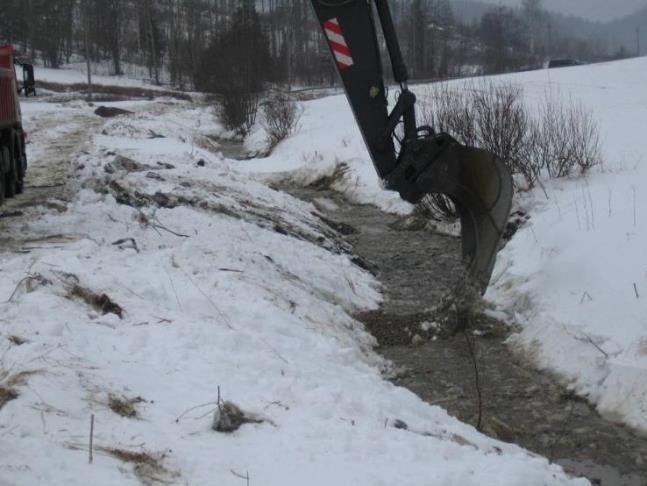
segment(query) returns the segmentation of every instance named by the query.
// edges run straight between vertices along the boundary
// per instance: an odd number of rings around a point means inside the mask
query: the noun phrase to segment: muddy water
[[[386,301],[380,310],[358,316],[377,338],[380,344],[378,351],[393,362],[399,371],[392,381],[411,390],[429,403],[441,406],[463,421],[476,425],[480,422],[483,432],[501,440],[517,443],[560,464],[573,475],[586,477],[594,484],[608,486],[647,486],[647,441],[626,428],[603,419],[589,404],[570,393],[551,376],[532,367],[504,343],[513,330],[505,324],[484,316],[477,317],[469,332],[463,333],[452,329],[452,316],[439,316],[435,309],[439,301],[450,289],[459,266],[459,240],[402,224],[401,218],[383,213],[375,207],[351,204],[329,190],[286,188],[295,196],[315,203],[326,218],[337,222],[357,255],[384,285]]]

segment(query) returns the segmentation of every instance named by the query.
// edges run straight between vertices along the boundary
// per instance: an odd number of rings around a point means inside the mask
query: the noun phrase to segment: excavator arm
[[[414,204],[429,194],[444,194],[456,204],[461,220],[463,257],[469,276],[483,294],[486,290],[491,276],[501,238],[510,213],[513,190],[511,174],[503,162],[495,155],[481,149],[463,146],[446,133],[435,134],[431,127],[418,127],[415,112],[416,96],[409,90],[407,69],[402,56],[387,0],[311,0],[343,83],[350,104],[377,172],[387,188],[398,192],[402,198]],[[376,16],[382,29],[395,80],[400,86],[400,94],[394,108],[389,111],[376,27]],[[398,152],[394,143],[396,129],[401,123],[404,127],[404,135]]]

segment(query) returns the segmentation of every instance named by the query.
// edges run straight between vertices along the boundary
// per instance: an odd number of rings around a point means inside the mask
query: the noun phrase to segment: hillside
[[[638,2],[634,5],[629,3],[626,8],[635,7],[635,11],[628,15],[610,15],[598,20],[590,20],[579,8],[574,8],[570,14],[559,13],[555,10],[564,10],[553,3],[544,1],[544,6],[548,11],[548,17],[553,35],[566,36],[566,35],[592,42],[596,46],[603,46],[609,56],[622,50],[627,55],[635,55],[637,49],[636,34],[636,29],[640,28],[643,34],[643,53],[647,51],[647,6],[642,2]],[[483,14],[494,7],[494,3],[469,0],[457,0],[452,3],[457,18],[469,23],[478,22]],[[582,4],[582,8],[587,8]],[[560,1],[560,5],[564,4]]]

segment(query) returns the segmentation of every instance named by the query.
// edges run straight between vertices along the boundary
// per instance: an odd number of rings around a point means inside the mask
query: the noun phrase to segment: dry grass
[[[9,402],[15,399],[19,396],[17,392],[13,389],[9,388],[5,388],[4,386],[0,386],[0,410]]]
[[[329,175],[324,176],[316,180],[309,185],[309,187],[319,190],[328,190],[332,189],[334,185],[342,181],[346,178],[349,171],[350,170],[348,165],[344,163],[338,163],[333,172]]]
[[[16,389],[16,388],[25,384],[29,378],[39,371],[28,371],[12,374],[5,370],[0,370],[0,410],[9,402],[19,397],[19,394]]]
[[[113,301],[105,294],[98,294],[93,291],[78,284],[72,284],[68,290],[68,296],[71,298],[76,298],[83,301],[97,311],[104,315],[111,313],[117,315],[120,319],[123,318],[123,308]]]
[[[29,341],[27,341],[27,340],[18,336],[14,335],[8,337],[8,339],[13,345],[17,346],[21,346]]]
[[[39,372],[38,370],[24,371],[19,373],[11,374],[8,371],[0,370],[0,385],[8,387],[14,387],[21,386],[27,383],[28,379]]]
[[[159,466],[159,460],[149,453],[144,451],[140,452],[129,451],[124,449],[112,448],[98,448],[102,451],[105,452],[115,458],[127,463],[142,464],[155,465]]]
[[[276,93],[267,100],[263,102],[263,108],[264,118],[261,123],[267,134],[269,147],[270,151],[286,138],[297,130],[299,122],[303,112],[301,107],[292,99],[288,95]]]
[[[447,132],[464,145],[483,148],[495,154],[507,164],[513,174],[521,176],[515,180],[519,190],[531,189],[540,182],[542,175],[554,178],[577,176],[602,163],[599,128],[591,112],[579,103],[547,93],[536,108],[525,104],[522,87],[511,84],[494,84],[490,80],[458,86],[442,83],[432,86],[422,105],[423,122],[441,132]],[[436,214],[452,216],[454,211],[447,208],[444,200],[432,200],[430,208]]]
[[[218,432],[231,433],[239,429],[242,425],[249,424],[259,424],[264,422],[264,420],[243,411],[236,404],[226,401],[219,404],[214,416],[214,420],[212,425],[212,429]]]
[[[165,454],[153,454],[145,451],[137,452],[123,449],[99,447],[99,450],[125,463],[132,464],[134,473],[137,478],[143,485],[148,486],[163,484],[176,484],[179,474],[169,470],[162,465]]]
[[[123,417],[130,418],[137,418],[138,414],[137,405],[146,401],[140,397],[129,399],[125,397],[121,397],[111,394],[109,394],[108,407],[115,413]]]

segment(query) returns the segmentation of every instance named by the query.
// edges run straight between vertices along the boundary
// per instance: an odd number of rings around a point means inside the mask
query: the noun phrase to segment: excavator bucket
[[[513,190],[512,178],[509,170],[499,158],[486,150],[464,146],[454,142],[437,156],[430,166],[420,177],[417,185],[430,193],[438,193],[448,196],[455,204],[459,212],[461,223],[463,260],[473,283],[483,294],[487,288],[511,209]],[[451,137],[440,135],[446,139]]]

